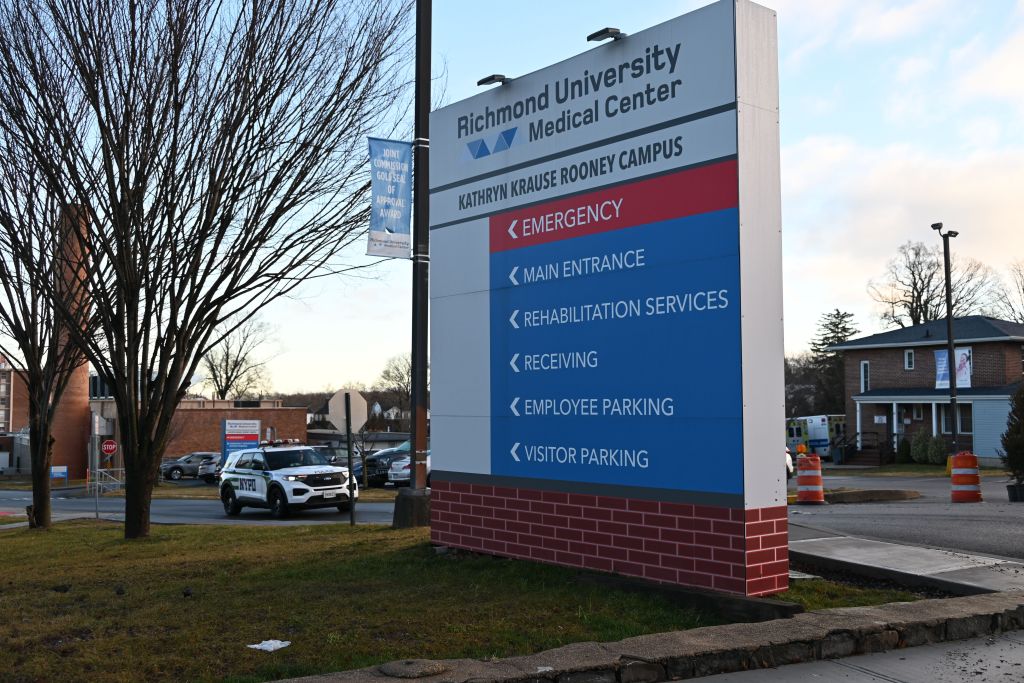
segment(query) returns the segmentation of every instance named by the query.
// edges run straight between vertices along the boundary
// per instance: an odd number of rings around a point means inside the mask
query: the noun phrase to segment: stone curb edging
[[[420,678],[425,683],[652,683],[875,652],[939,642],[959,640],[1024,628],[1024,592],[1015,591],[955,598],[806,612],[792,618],[758,623],[741,623],[635,637],[612,643],[578,643],[532,655],[492,660],[407,660],[351,671],[292,679],[291,683],[383,683],[397,679]]]

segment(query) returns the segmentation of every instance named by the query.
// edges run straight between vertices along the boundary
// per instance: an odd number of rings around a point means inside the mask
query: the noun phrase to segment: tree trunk
[[[31,466],[32,494],[33,500],[30,523],[31,528],[49,529],[51,525],[51,488],[50,468],[52,460],[53,439],[45,415],[40,415],[34,403],[30,401],[29,432],[29,451]]]
[[[32,481],[32,513],[33,519],[29,521],[32,528],[49,529],[51,525],[51,508],[49,467],[39,468],[33,466],[31,475]]]
[[[150,533],[150,512],[152,497],[152,490],[156,479],[150,472],[151,468],[137,466],[125,469],[125,520],[124,535],[125,539],[146,538]]]

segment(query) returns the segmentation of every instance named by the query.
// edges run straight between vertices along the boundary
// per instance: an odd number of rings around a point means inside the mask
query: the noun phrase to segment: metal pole
[[[949,238],[949,231],[942,235],[944,251],[945,285],[946,306],[948,370],[950,397],[950,414],[953,454],[958,453],[958,426],[956,373],[955,354],[955,344],[953,334],[953,313],[951,287],[951,268]]]
[[[347,459],[348,475],[348,489],[349,501],[350,525],[355,526],[355,500],[353,495],[354,491],[353,449],[351,423],[351,413],[350,392],[345,392],[345,411],[346,431],[348,455]]]
[[[414,170],[413,281],[411,380],[411,450],[410,487],[415,490],[424,488],[427,444],[427,372],[429,253],[429,129],[431,66],[431,0],[416,0],[416,49]]]

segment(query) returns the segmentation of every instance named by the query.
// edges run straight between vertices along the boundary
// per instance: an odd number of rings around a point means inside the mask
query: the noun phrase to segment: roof
[[[946,318],[914,326],[892,330],[856,339],[828,347],[833,351],[839,351],[874,348],[889,348],[917,346],[942,346],[947,343],[946,328]],[[1008,341],[1017,341],[1024,342],[1024,324],[1017,323],[979,315],[953,319],[953,336],[956,343]]]
[[[933,400],[940,403],[949,401],[950,393],[949,389],[929,388],[886,388],[874,389],[856,394],[852,397],[854,401],[865,402],[880,401],[889,402],[895,399],[899,402],[906,399],[919,399],[925,402]],[[970,399],[993,398],[1009,398],[1019,389],[1024,382],[1018,382],[1002,386],[962,388],[957,390],[958,398]]]

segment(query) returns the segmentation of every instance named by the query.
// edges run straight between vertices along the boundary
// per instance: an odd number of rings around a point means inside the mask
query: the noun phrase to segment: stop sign
[[[101,450],[104,455],[114,455],[118,449],[118,445],[116,441],[109,439],[102,442],[101,446]]]

